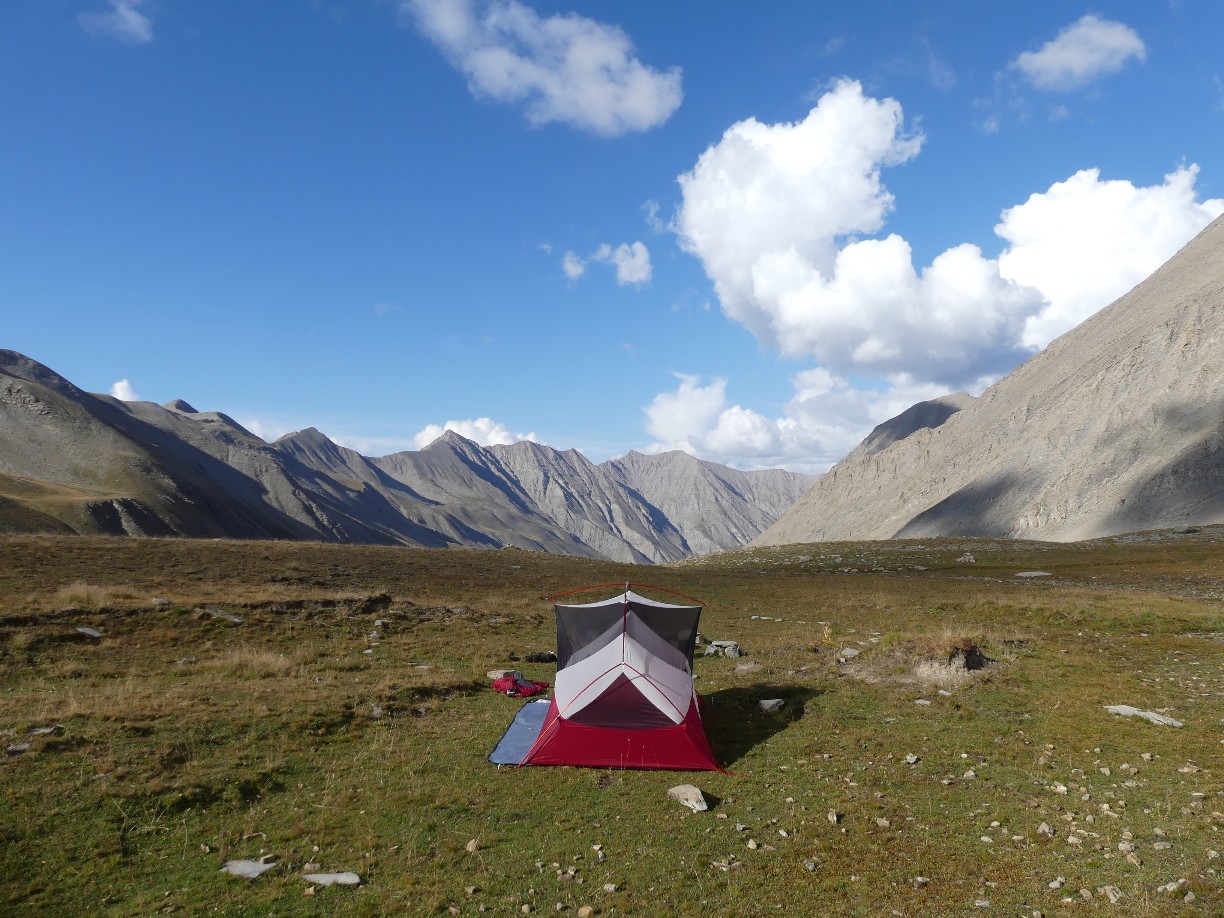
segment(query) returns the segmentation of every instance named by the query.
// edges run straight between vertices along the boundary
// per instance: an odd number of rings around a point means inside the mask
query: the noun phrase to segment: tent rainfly
[[[544,702],[526,703],[490,761],[523,765],[556,765],[679,770],[719,770],[704,733],[691,674],[701,605],[673,605],[639,596],[625,583],[623,594],[602,601],[576,605],[555,603],[558,667],[553,698],[544,711]]]

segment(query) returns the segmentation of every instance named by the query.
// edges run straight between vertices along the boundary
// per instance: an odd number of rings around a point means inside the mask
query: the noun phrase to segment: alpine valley
[[[485,448],[449,430],[424,449],[371,458],[338,445],[312,427],[267,443],[221,412],[200,412],[180,399],[162,406],[85,392],[44,365],[11,350],[0,350],[0,531],[259,539],[296,539],[434,547],[519,548],[628,562],[657,563],[741,547],[777,519],[813,482],[812,476],[777,470],[743,472],[674,452],[651,455],[635,453],[597,465],[576,450],[560,451],[528,441]]]

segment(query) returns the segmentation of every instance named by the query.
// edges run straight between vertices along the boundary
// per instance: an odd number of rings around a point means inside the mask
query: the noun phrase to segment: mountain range
[[[424,449],[371,458],[337,444],[312,427],[267,443],[223,413],[198,411],[182,399],[159,405],[85,392],[49,368],[14,351],[0,350],[0,531],[319,540],[350,543],[497,548],[509,546],[627,562],[663,562],[740,547],[778,518],[811,485],[814,477],[780,470],[742,472],[676,452],[647,455],[635,452],[597,466],[576,450],[560,451],[531,442],[485,447],[449,431]]]
[[[755,545],[953,535],[976,535],[1068,541],[1135,531],[1224,522],[1224,218],[1217,219],[1139,286],[1061,337],[975,399],[958,395],[941,422],[882,431],[872,448],[866,442],[831,469],[772,526],[753,541]]]

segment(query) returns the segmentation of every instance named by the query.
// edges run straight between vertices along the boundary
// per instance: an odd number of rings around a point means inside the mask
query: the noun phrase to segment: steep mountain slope
[[[850,463],[874,454],[919,431],[939,427],[954,414],[972,405],[975,401],[974,397],[962,391],[913,405],[895,417],[878,425],[843,461]]]
[[[529,442],[487,448],[515,478],[536,505],[562,528],[572,533],[606,557],[622,561],[672,561],[687,557],[693,553],[682,534],[663,512],[607,473],[607,464],[596,466],[577,450],[561,452]]]
[[[692,492],[670,498],[649,477],[629,485],[620,467],[594,465],[577,451],[561,452],[530,443],[486,449],[450,431],[422,450],[372,459],[340,446],[311,428],[268,444],[222,413],[196,411],[188,402],[127,402],[84,392],[48,368],[13,351],[0,351],[0,532],[55,532],[300,539],[427,546],[516,547],[632,562],[674,561],[693,554],[692,544],[734,548],[775,518],[808,480],[788,473],[751,473],[776,484],[763,490],[744,485],[743,474],[704,462],[701,488],[678,476],[671,483]],[[662,507],[683,509],[693,500],[709,512],[683,533]],[[663,457],[641,457],[646,464],[673,462]],[[737,488],[737,493],[717,494],[719,487]]]
[[[5,475],[4,497],[21,503],[29,511],[58,521],[74,531],[139,535],[186,534],[204,536],[259,537],[305,537],[308,531],[291,519],[261,507],[256,483],[238,480],[229,466],[133,416],[122,401],[86,393],[44,366],[12,351],[0,351],[0,474]],[[9,527],[16,527],[14,517],[6,514]],[[218,499],[217,490],[224,489],[224,500]]]
[[[1150,528],[1224,521],[1224,220],[1215,221],[1141,285],[1052,344],[938,427],[918,432],[875,453],[857,455],[840,462],[753,544],[765,545],[808,541],[972,534],[1070,540]]]
[[[692,553],[700,555],[740,547],[775,520],[812,485],[815,477],[778,470],[744,472],[695,458],[679,450],[650,456],[632,450],[625,457],[605,463],[610,475],[659,510],[682,534]]]

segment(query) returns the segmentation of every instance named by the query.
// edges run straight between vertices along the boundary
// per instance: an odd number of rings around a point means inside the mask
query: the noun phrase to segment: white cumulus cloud
[[[125,402],[140,401],[140,397],[128,379],[124,378],[117,381],[111,386],[110,393],[111,396]]]
[[[741,468],[783,467],[810,473],[821,473],[861,442],[874,426],[897,415],[915,403],[949,393],[948,386],[918,382],[902,374],[892,377],[873,389],[857,389],[850,380],[819,366],[793,375],[794,396],[774,418],[737,404],[727,404],[727,380],[718,377],[706,383],[698,376],[676,373],[679,383],[674,390],[658,394],[644,410],[647,432],[655,439],[647,449],[652,452],[679,449],[698,457]],[[983,379],[975,389],[980,390],[989,380]]]
[[[652,265],[649,251],[642,242],[636,241],[631,244],[622,243],[614,248],[607,243],[600,245],[592,256],[594,260],[615,266],[616,270],[617,283],[622,286],[640,286],[650,282],[652,275]]]
[[[1120,71],[1131,58],[1143,62],[1146,56],[1145,43],[1136,31],[1123,23],[1088,14],[1061,30],[1055,38],[1047,42],[1037,51],[1023,52],[1011,64],[1032,85],[1038,89],[1050,91],[1067,91],[1081,88],[1099,78]]]
[[[77,17],[78,24],[88,32],[135,44],[143,44],[153,41],[153,21],[139,9],[145,0],[108,0],[110,9],[106,11],[80,13]]]
[[[559,121],[606,137],[650,129],[666,121],[682,102],[681,71],[677,66],[663,73],[641,62],[635,55],[632,40],[619,28],[572,13],[542,17],[529,7],[512,0],[401,0],[401,8],[412,15],[422,33],[439,46],[450,62],[466,76],[472,95],[504,103],[523,104],[529,122],[538,125]]]
[[[429,424],[413,437],[414,448],[421,449],[427,446],[448,430],[452,431],[483,446],[506,444],[523,441],[539,442],[535,433],[513,433],[503,424],[488,417],[466,420],[449,420],[443,425]]]
[[[1006,281],[976,247],[967,244],[945,252],[921,273],[914,269],[909,244],[896,234],[879,240],[858,238],[880,230],[895,201],[881,180],[881,168],[905,162],[919,153],[923,137],[906,133],[900,103],[865,97],[859,84],[845,80],[823,96],[803,121],[769,125],[750,119],[732,126],[679,180],[683,197],[677,220],[681,246],[701,259],[727,315],[788,357],[810,357],[838,372],[910,373],[955,384],[982,375],[988,365],[1017,357],[1015,341],[1026,317],[1041,307],[1040,294]]]
[[[1196,200],[1195,182],[1199,167],[1189,164],[1166,175],[1162,184],[1139,188],[1126,180],[1102,180],[1098,169],[1085,169],[1003,213],[996,231],[1009,244],[997,260],[1003,277],[1041,291],[1047,303],[1040,311],[1026,319],[1021,343],[1032,348],[1041,348],[1138,284],[1224,211],[1224,199]]]
[[[1194,202],[1195,166],[1182,167],[1154,188],[1138,188],[1128,182],[1104,182],[1090,169],[1003,213],[997,232],[1008,245],[996,261],[969,243],[949,248],[921,270],[914,266],[909,244],[897,234],[864,239],[880,230],[895,201],[881,180],[882,167],[900,164],[918,154],[923,138],[906,134],[899,102],[867,98],[858,83],[844,81],[827,93],[801,122],[766,125],[751,119],[735,124],[679,179],[683,198],[676,222],[681,246],[701,260],[726,314],[786,357],[808,359],[842,377],[901,378],[953,388],[971,387],[981,378],[1001,375],[1041,345],[1105,305],[1151,271],[1221,211],[1219,201]]]
[[[578,280],[585,274],[586,268],[586,263],[582,258],[572,251],[566,251],[563,256],[561,263],[563,272],[569,280],[574,281]]]

